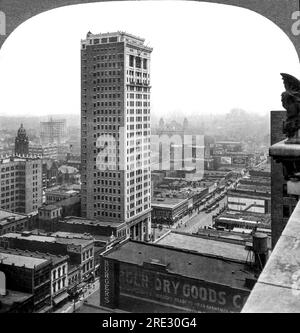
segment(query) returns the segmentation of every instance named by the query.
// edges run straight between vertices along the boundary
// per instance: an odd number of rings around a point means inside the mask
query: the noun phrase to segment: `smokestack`
[[[268,246],[268,237],[265,233],[255,232],[253,235],[253,250],[255,258],[255,265],[258,269],[263,270],[268,258],[268,251],[269,253]]]

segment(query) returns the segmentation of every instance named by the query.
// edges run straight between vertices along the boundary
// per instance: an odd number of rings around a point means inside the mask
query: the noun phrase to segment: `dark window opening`
[[[136,68],[141,68],[141,58],[140,57],[136,57]]]
[[[283,205],[283,217],[287,217],[286,218],[290,217],[290,210],[288,205]]]
[[[131,55],[129,57],[129,66],[132,67],[134,66],[134,57],[135,56]]]
[[[147,59],[143,59],[143,69],[147,69]]]

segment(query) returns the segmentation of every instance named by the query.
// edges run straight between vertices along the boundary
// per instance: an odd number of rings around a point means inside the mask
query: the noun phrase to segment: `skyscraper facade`
[[[40,136],[42,145],[47,144],[52,144],[54,143],[59,144],[63,142],[66,138],[66,120],[64,119],[54,119],[50,118],[49,121],[41,122],[40,125]]]
[[[84,217],[112,223],[118,223],[127,222],[127,236],[139,240],[149,240],[151,232],[151,176],[150,153],[150,59],[152,49],[144,44],[145,40],[124,32],[93,34],[89,32],[85,40],[81,42],[81,141],[82,175],[82,213]]]
[[[0,159],[0,176],[1,182],[0,193],[1,197],[0,202],[0,208],[9,211],[27,214],[38,210],[38,208],[42,206],[42,160],[36,156],[21,156],[23,157],[16,156],[12,156],[8,158],[4,158]]]

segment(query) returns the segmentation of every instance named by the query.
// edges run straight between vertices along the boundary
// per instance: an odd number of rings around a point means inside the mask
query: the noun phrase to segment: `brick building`
[[[11,232],[29,230],[33,228],[34,228],[36,221],[32,216],[23,214],[19,214],[10,212],[11,211],[0,210],[0,235],[2,235]]]
[[[101,272],[100,280],[104,282],[100,286],[100,305],[109,308],[116,308],[131,312],[183,312],[187,313],[196,312],[240,312],[244,303],[250,292],[257,278],[255,269],[245,261],[246,255],[242,260],[236,259],[237,253],[234,258],[226,258],[224,254],[224,248],[228,248],[227,244],[219,242],[223,248],[219,250],[218,254],[204,254],[191,250],[181,249],[158,244],[144,243],[131,240],[127,240],[112,249],[102,253]],[[235,253],[234,248],[230,253]],[[206,266],[210,269],[202,269]],[[232,246],[242,248],[242,246]]]
[[[70,232],[82,234],[89,234],[93,236],[102,236],[109,237],[113,236],[118,239],[123,239],[127,237],[126,230],[126,223],[119,223],[103,222],[76,217],[70,216],[59,222],[56,229],[57,231],[66,232]]]
[[[58,256],[69,256],[68,264],[80,266],[80,279],[85,280],[94,274],[94,241],[91,239],[82,239],[63,237],[58,237],[38,235],[28,232],[24,233],[9,233],[0,237],[1,244],[6,244],[7,247],[16,249],[41,252],[45,254],[52,254]]]
[[[32,313],[34,309],[34,303],[33,301],[34,299],[32,294],[7,289],[5,295],[0,295],[0,314],[7,313]]]
[[[152,199],[152,216],[153,222],[158,223],[169,224],[173,224],[177,220],[182,217],[186,214],[189,208],[189,198],[170,198],[166,197],[164,198],[156,198]],[[191,202],[193,201],[191,198]]]
[[[13,290],[27,293],[33,295],[34,309],[35,312],[42,312],[51,309],[51,290],[50,292],[51,279],[50,275],[51,271],[51,264],[50,260],[34,257],[24,251],[17,251],[13,249],[8,249],[0,248],[0,269],[6,276],[7,288]]]

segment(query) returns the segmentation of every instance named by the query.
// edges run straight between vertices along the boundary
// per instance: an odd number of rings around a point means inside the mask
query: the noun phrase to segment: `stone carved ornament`
[[[286,143],[300,143],[299,128],[300,130],[300,81],[292,75],[284,73],[281,74],[284,84],[286,91],[282,93],[281,98],[283,107],[287,110],[287,116],[286,120],[283,125],[283,133],[287,135],[288,141],[287,139]]]

